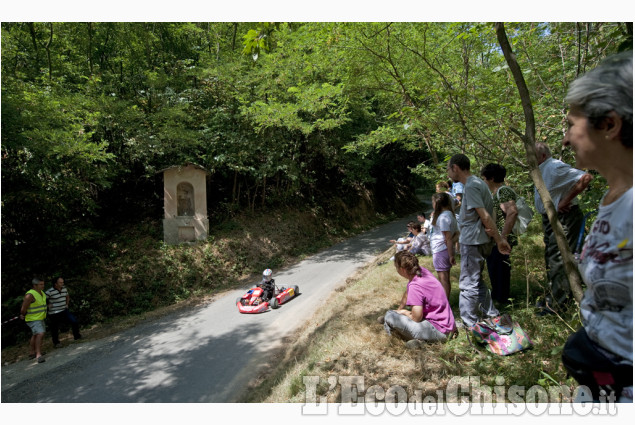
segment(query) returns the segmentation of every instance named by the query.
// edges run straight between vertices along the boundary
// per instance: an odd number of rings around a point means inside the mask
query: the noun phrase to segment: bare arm
[[[393,244],[409,244],[412,240],[414,238],[408,237],[404,238],[400,238],[404,240],[401,242],[400,242],[397,240],[390,240],[389,242]]]
[[[397,310],[397,313],[401,314],[407,317],[416,322],[421,322],[423,319],[423,307],[421,306],[413,306],[411,311],[410,311],[403,309]]]
[[[497,245],[499,252],[504,255],[509,255],[511,252],[511,248],[508,242],[503,238],[501,236],[496,228],[494,221],[487,211],[483,208],[475,208],[485,228],[486,233],[493,238]]]
[[[567,194],[564,195],[559,202],[558,207],[557,205],[558,212],[568,212],[571,207],[571,203],[575,197],[587,188],[593,178],[592,174],[586,173],[580,177],[580,178]]]
[[[24,319],[26,315],[28,308],[32,302],[33,303],[36,299],[30,294],[26,294],[23,301],[20,311],[20,318]]]
[[[516,221],[518,214],[518,210],[516,204],[514,200],[510,200],[510,201],[500,204],[501,209],[505,214],[505,221],[504,226],[501,233],[501,237],[506,238],[512,231],[514,225]]]
[[[402,310],[405,308],[407,300],[407,288],[405,292],[404,290],[404,293],[400,302],[399,306],[397,310]]]
[[[456,265],[456,260],[454,254],[454,246],[455,242],[452,234],[448,231],[442,231],[442,232],[444,236],[445,242],[448,252],[448,254],[451,265]]]

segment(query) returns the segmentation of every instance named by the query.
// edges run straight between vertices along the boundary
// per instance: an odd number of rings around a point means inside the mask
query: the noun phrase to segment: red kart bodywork
[[[261,313],[267,310],[270,306],[275,309],[281,304],[286,302],[300,293],[298,287],[294,286],[286,288],[275,288],[274,295],[271,299],[264,301],[262,298],[264,292],[263,288],[257,286],[247,291],[242,297],[237,299],[236,302],[237,307],[240,313]]]

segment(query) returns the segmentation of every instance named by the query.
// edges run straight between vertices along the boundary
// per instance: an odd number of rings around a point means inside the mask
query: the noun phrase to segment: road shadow
[[[203,329],[196,328],[196,321],[177,320],[173,317],[169,322],[161,320],[127,332],[104,346],[100,350],[87,353],[52,370],[47,371],[45,380],[35,376],[2,393],[2,403],[37,402],[75,403],[80,402],[107,403],[157,402],[164,403],[187,402],[211,402],[227,400],[236,390],[226,382],[243,382],[251,360],[266,352],[269,347],[266,339],[258,336],[265,333],[264,324],[254,321],[245,327],[218,335],[210,335]],[[69,387],[69,380],[75,379],[76,375],[76,381],[90,383],[76,386],[71,390],[60,391],[58,384],[66,380],[65,388]],[[197,388],[192,385],[191,376],[211,376],[208,381],[197,382]],[[211,375],[209,366],[213,364],[219,375]],[[170,327],[169,338],[164,338],[166,326]],[[162,338],[153,336],[164,331]],[[233,377],[230,371],[240,371]],[[182,318],[187,319],[188,314],[184,313]],[[136,336],[141,331],[145,336]]]

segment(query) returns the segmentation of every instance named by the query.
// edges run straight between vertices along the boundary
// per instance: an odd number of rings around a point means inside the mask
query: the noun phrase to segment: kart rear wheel
[[[272,298],[269,302],[270,307],[273,309],[277,309],[279,306],[279,304],[277,298]]]
[[[296,296],[300,294],[299,289],[299,288],[297,285],[293,287],[294,289],[294,296]]]

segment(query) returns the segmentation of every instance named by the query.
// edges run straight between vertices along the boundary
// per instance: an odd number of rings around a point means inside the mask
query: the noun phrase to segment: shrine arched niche
[[[177,216],[189,216],[191,217],[195,215],[195,204],[194,189],[192,184],[188,182],[182,182],[177,185]]]

